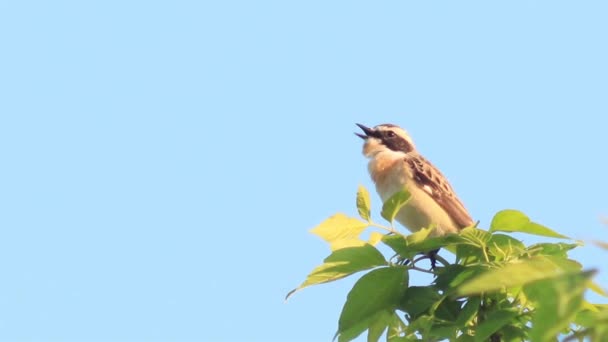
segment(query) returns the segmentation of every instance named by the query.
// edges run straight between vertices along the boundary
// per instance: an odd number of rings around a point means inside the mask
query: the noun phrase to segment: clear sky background
[[[4,1],[0,2],[0,273],[0,341],[328,341],[335,334],[339,312],[354,279],[307,289],[284,302],[284,296],[329,254],[328,246],[307,231],[338,210],[355,216],[354,196],[359,183],[372,190],[355,123],[374,125],[387,122],[398,124],[410,131],[421,152],[446,174],[458,194],[484,228],[497,210],[510,208],[522,210],[536,221],[578,239],[608,241],[608,227],[600,222],[607,214],[608,141],[608,3],[601,1],[491,1],[414,2],[378,1]],[[588,245],[571,254],[588,268],[599,267],[598,282],[608,287],[608,252]],[[379,199],[373,191],[375,218],[379,220]],[[525,243],[536,241],[523,235]]]

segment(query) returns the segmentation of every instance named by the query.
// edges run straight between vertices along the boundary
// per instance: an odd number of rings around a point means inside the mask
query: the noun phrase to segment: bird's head
[[[364,133],[354,133],[365,141],[363,148],[363,154],[370,158],[381,152],[386,151],[401,152],[405,154],[415,150],[415,146],[409,134],[403,129],[398,126],[391,124],[383,124],[370,128],[361,124],[357,124]]]

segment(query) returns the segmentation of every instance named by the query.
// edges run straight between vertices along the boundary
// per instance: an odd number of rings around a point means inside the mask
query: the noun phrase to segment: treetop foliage
[[[384,336],[388,342],[413,341],[540,341],[577,340],[608,341],[608,305],[592,304],[583,299],[585,292],[590,289],[605,296],[602,289],[591,280],[596,270],[585,270],[580,263],[568,257],[568,252],[582,244],[531,220],[524,214],[515,210],[502,210],[495,215],[488,230],[469,227],[456,234],[437,237],[431,235],[432,227],[406,235],[395,229],[394,220],[397,213],[409,200],[410,194],[405,191],[397,192],[382,205],[381,215],[389,224],[384,225],[371,221],[371,198],[365,187],[359,187],[356,202],[359,219],[339,213],[327,219],[310,231],[330,244],[331,253],[320,266],[314,268],[300,286],[288,293],[287,297],[305,287],[334,281],[361,272],[366,272],[357,281],[348,294],[339,319],[335,337],[340,341],[349,341],[366,332],[368,341],[378,341]],[[439,266],[430,270],[419,266],[426,253],[440,248],[455,254],[455,261],[450,263],[438,255]],[[561,239],[567,242],[546,242],[527,245],[508,234],[516,232]],[[425,286],[410,284],[410,272],[431,273],[434,277],[432,283]],[[393,251],[388,259],[378,248],[381,244]],[[364,231],[370,231],[365,241],[360,237]]]

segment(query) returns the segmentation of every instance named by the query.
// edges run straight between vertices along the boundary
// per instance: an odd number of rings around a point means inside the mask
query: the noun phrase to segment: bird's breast
[[[409,173],[402,158],[398,158],[398,159],[386,157],[378,157],[371,160],[370,161],[368,166],[370,175],[376,186],[377,191],[384,202],[394,193],[402,189],[406,184]]]

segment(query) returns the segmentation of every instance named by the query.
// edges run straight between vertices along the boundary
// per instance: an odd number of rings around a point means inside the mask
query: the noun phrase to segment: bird
[[[400,210],[394,218],[411,232],[416,232],[423,228],[432,228],[430,236],[441,236],[452,233],[456,233],[467,227],[474,226],[474,222],[469,213],[454,191],[444,175],[417,151],[415,144],[409,134],[399,126],[392,124],[381,124],[371,128],[361,124],[356,124],[364,133],[354,133],[364,140],[363,149],[363,155],[369,159],[368,170],[377,191],[383,202],[387,201],[392,195],[404,189],[408,191],[411,196],[408,202]],[[433,270],[434,268],[434,255],[429,255]]]

